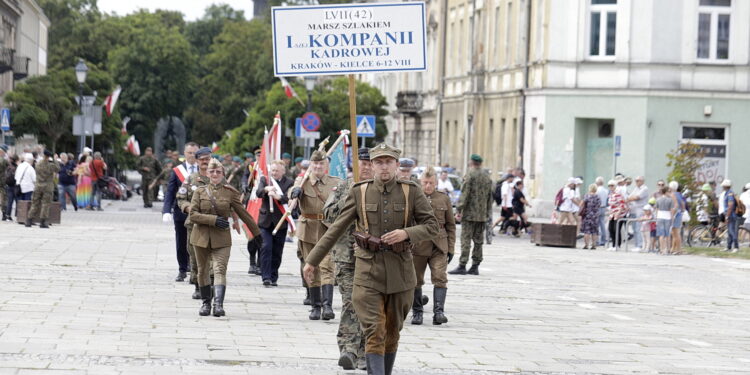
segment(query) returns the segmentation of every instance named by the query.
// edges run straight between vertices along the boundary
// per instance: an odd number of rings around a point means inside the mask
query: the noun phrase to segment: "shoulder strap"
[[[364,231],[368,233],[369,233],[369,223],[368,223],[366,207],[365,202],[366,192],[368,183],[363,183],[365,184],[360,185],[361,199],[361,207],[364,226]]]
[[[409,198],[410,184],[406,183],[408,184],[402,184],[402,187],[405,198],[405,211],[404,224],[404,228],[408,227],[409,206]]]
[[[207,192],[210,202],[214,210],[214,214],[217,215],[218,215],[218,211],[215,199],[211,191],[211,186],[206,185],[205,188]]]

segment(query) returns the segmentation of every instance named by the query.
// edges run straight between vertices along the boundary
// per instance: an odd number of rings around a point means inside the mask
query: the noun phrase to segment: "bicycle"
[[[701,224],[691,228],[688,234],[687,241],[688,246],[693,247],[709,247],[716,246],[720,247],[726,245],[728,236],[728,229],[725,223],[720,221],[718,215],[711,215],[709,224]],[[738,240],[740,248],[746,247],[750,247],[750,231],[744,227],[738,227]]]

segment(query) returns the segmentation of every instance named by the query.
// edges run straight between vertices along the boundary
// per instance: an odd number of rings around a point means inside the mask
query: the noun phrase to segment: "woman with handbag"
[[[33,166],[34,158],[31,153],[25,153],[23,156],[24,160],[18,167],[15,172],[16,185],[15,195],[18,200],[31,200],[36,180],[36,172]]]

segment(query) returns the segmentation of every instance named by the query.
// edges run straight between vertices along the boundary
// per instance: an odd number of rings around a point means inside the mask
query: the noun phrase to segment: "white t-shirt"
[[[34,190],[36,178],[36,174],[35,170],[29,163],[25,161],[19,165],[15,173],[15,178],[16,182],[20,187],[22,193],[30,192]]]
[[[719,205],[718,212],[720,213],[724,213],[725,211],[725,191],[723,191],[719,194],[718,199],[718,207]]]
[[[739,197],[740,201],[741,200],[745,207],[745,214],[742,216],[747,219],[750,219],[750,190],[743,192]]]
[[[512,203],[513,189],[512,189],[510,184],[506,181],[504,181],[501,186],[501,195],[502,197],[501,206],[505,208],[508,208],[512,207]]]
[[[629,203],[630,211],[635,213],[639,215],[640,212],[642,212],[643,208],[648,202],[649,197],[647,185],[643,184],[640,188],[634,185],[635,187],[628,197],[637,197],[638,199]]]
[[[563,201],[560,207],[560,211],[565,212],[577,212],[579,208],[578,205],[573,202],[573,199],[577,198],[577,189],[572,189],[567,186],[563,189],[563,193],[562,195]]]
[[[449,193],[453,192],[455,190],[449,178],[444,179],[446,180],[438,179],[437,190],[442,192]]]

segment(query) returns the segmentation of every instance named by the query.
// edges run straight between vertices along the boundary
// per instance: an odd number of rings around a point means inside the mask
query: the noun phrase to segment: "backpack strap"
[[[409,198],[410,184],[406,183],[407,184],[402,184],[402,188],[405,198],[405,211],[404,224],[404,228],[408,227],[409,205]]]
[[[369,234],[369,223],[368,223],[366,207],[365,200],[367,187],[368,183],[363,183],[365,184],[360,185],[361,203],[361,207],[364,227],[364,231]]]

